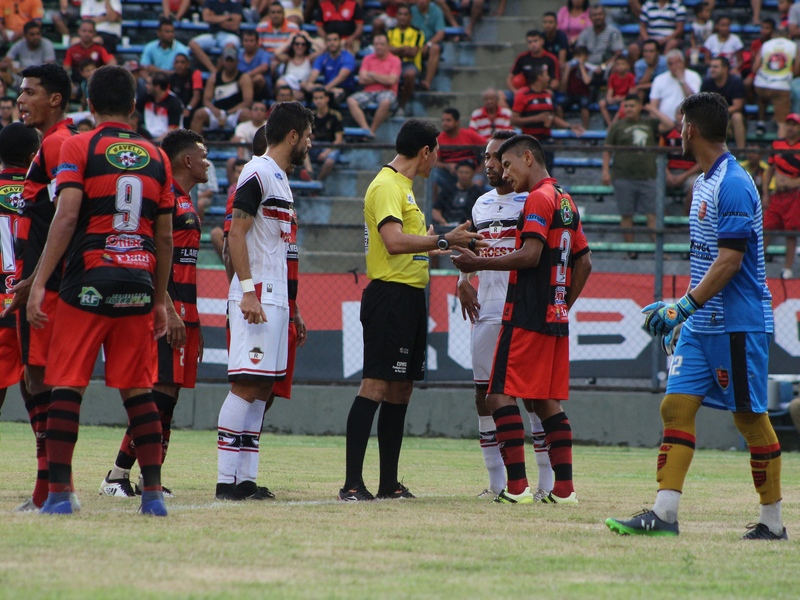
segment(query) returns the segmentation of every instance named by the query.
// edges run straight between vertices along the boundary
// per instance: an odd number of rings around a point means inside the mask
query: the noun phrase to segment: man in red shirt
[[[437,189],[441,190],[455,185],[457,180],[456,169],[459,162],[468,160],[477,165],[479,152],[481,152],[486,143],[486,139],[471,128],[461,128],[460,123],[460,113],[456,108],[450,107],[443,110],[441,125],[442,130],[437,139],[439,146],[438,160],[430,173],[434,183],[434,197],[437,197]],[[456,146],[475,146],[480,148],[471,148],[447,149]]]
[[[343,48],[355,54],[359,51],[360,40],[364,27],[363,11],[359,3],[354,0],[322,0],[317,9],[314,20],[317,26],[317,35],[324,39],[327,34],[333,32],[339,33],[343,43]]]
[[[547,145],[551,143],[551,127],[570,128],[578,137],[584,133],[583,127],[569,123],[555,114],[555,107],[549,86],[551,82],[549,68],[544,64],[538,64],[531,67],[526,73],[529,84],[515,93],[512,109],[511,126],[522,128],[522,133],[536,138],[540,143]],[[552,171],[554,157],[552,151],[545,151],[546,168],[548,172]]]
[[[461,271],[469,273],[484,269],[510,271],[502,325],[489,384],[487,402],[497,427],[495,436],[503,449],[502,457],[507,471],[507,488],[494,499],[499,503],[526,504],[535,502],[526,477],[524,450],[524,429],[516,398],[532,400],[535,412],[541,419],[555,480],[553,490],[541,502],[559,504],[577,504],[572,479],[572,430],[560,402],[569,398],[569,310],[580,295],[591,271],[590,251],[573,201],[546,172],[543,149],[533,136],[521,135],[507,140],[498,150],[504,171],[503,176],[517,193],[530,191],[518,221],[515,251],[501,256],[481,257],[467,249],[459,248],[462,254],[451,259]]]
[[[202,136],[192,130],[178,129],[166,134],[160,146],[168,157],[172,170],[172,188],[175,199],[172,214],[173,243],[172,268],[168,286],[167,319],[167,334],[158,340],[158,375],[154,382],[153,396],[161,418],[162,434],[162,465],[165,460],[170,439],[172,418],[181,388],[195,388],[198,361],[202,360],[203,345],[197,303],[196,263],[200,245],[200,219],[190,197],[191,190],[196,184],[208,182],[207,170],[210,165]],[[130,426],[128,427],[114,465],[100,486],[100,494],[109,496],[132,497],[137,493],[141,494],[142,481],[133,489],[130,482],[130,473],[137,456]],[[164,496],[172,496],[171,491],[164,487]]]
[[[82,80],[79,70],[82,63],[87,60],[91,60],[98,68],[105,65],[116,65],[117,61],[115,57],[106,50],[102,45],[95,43],[96,31],[95,23],[91,20],[85,19],[81,23],[78,29],[79,43],[69,47],[66,51],[63,66],[67,69],[72,69],[72,78],[75,83],[80,83]]]
[[[60,351],[49,356],[44,381],[53,387],[45,437],[50,481],[48,498],[40,512],[52,514],[72,514],[71,491],[72,458],[78,435],[80,405],[101,345],[104,349],[106,385],[120,389],[143,476],[142,515],[167,516],[161,484],[162,428],[151,390],[156,370],[155,340],[167,332],[166,289],[172,262],[172,211],[174,206],[170,164],[163,151],[133,132],[127,122],[135,104],[135,81],[123,67],[105,66],[94,72],[87,91],[97,128],[64,141],[60,155],[56,189],[58,208],[27,300],[28,317],[32,327],[42,327],[51,317],[44,311],[45,283],[66,255],[51,342]]]
[[[22,73],[23,78],[17,103],[23,123],[28,127],[37,129],[42,135],[42,143],[28,171],[23,190],[24,206],[17,230],[16,254],[18,259],[14,300],[4,312],[4,316],[19,308],[20,312],[17,324],[26,381],[30,398],[25,402],[36,441],[37,477],[32,497],[19,506],[17,510],[37,510],[46,501],[48,490],[48,466],[44,438],[51,389],[44,380],[53,322],[52,318],[43,328],[33,328],[29,323],[25,306],[33,274],[44,248],[55,210],[53,200],[60,149],[64,141],[77,133],[71,119],[64,118],[71,91],[71,81],[65,69],[54,64],[46,64],[27,68]],[[59,271],[47,281],[44,302],[45,311],[52,313],[55,309],[61,278]]]
[[[533,67],[543,64],[547,66],[549,77],[548,87],[553,91],[557,91],[560,80],[560,73],[558,57],[544,50],[545,38],[543,32],[532,30],[526,33],[526,40],[528,51],[518,55],[506,79],[507,88],[511,91],[511,98],[518,91],[525,88],[530,79],[527,74]]]

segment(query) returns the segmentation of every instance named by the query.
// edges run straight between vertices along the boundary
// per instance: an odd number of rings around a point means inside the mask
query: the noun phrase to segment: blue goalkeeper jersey
[[[730,332],[758,332],[773,333],[773,319],[770,290],[767,288],[764,255],[761,199],[753,180],[730,153],[724,153],[707,173],[702,175],[695,181],[690,216],[691,249],[690,253],[691,275],[691,288],[696,287],[717,257],[719,242],[723,240],[747,240],[741,269],[724,288],[689,319],[688,324],[692,330],[703,333],[718,334]]]

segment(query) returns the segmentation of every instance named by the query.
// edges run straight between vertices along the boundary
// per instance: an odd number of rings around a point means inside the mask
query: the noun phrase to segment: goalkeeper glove
[[[653,336],[664,335],[681,323],[685,321],[701,307],[692,297],[688,292],[687,294],[676,303],[672,304],[666,304],[660,301],[656,303],[649,305],[642,310],[647,316],[643,327]]]
[[[671,356],[673,355],[680,336],[680,334],[683,324],[678,324],[677,326],[661,338],[660,344],[662,349],[667,356]]]

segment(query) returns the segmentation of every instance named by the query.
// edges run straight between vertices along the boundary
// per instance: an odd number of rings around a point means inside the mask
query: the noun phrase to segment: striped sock
[[[76,391],[66,388],[57,388],[52,391],[50,404],[47,414],[47,426],[45,436],[49,476],[49,493],[71,492],[71,482],[72,459],[78,436],[82,396]]]
[[[507,474],[507,482],[508,492],[512,494],[520,494],[529,486],[526,474],[524,449],[525,433],[519,408],[515,404],[501,407],[493,412],[493,418],[496,425],[496,435]]]
[[[35,505],[41,507],[48,495],[48,485],[49,481],[48,466],[45,438],[47,423],[47,414],[51,399],[51,393],[49,390],[29,397],[25,404],[32,429],[35,437],[37,466],[37,476],[32,497]]]
[[[502,492],[506,485],[506,477],[505,468],[496,435],[495,423],[491,416],[479,416],[479,439],[484,461],[489,477],[489,489],[496,494]]]
[[[531,427],[531,434],[538,471],[538,479],[537,488],[548,492],[552,491],[554,483],[554,477],[552,468],[550,462],[548,446],[545,440],[545,433],[543,429],[541,420],[535,412],[528,411],[528,415]]]
[[[218,421],[218,483],[230,484],[235,483],[245,419],[250,408],[250,403],[243,399],[229,392],[220,410]]]
[[[265,413],[266,401],[260,400],[255,400],[250,405],[245,418],[236,473],[236,482],[249,481],[255,482],[257,478],[259,463],[260,437],[262,430]]]
[[[124,401],[124,406],[128,415],[130,434],[136,449],[136,456],[140,466],[143,480],[143,491],[161,491],[161,475],[162,441],[161,423],[152,393],[139,394]]]
[[[565,413],[561,412],[542,421],[542,426],[545,433],[545,443],[549,449],[549,456],[555,479],[552,492],[555,496],[565,498],[574,492],[572,476],[572,444],[573,438],[570,423]]]

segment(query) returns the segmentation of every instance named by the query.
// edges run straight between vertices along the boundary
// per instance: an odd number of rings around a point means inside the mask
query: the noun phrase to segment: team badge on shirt
[[[22,196],[23,188],[23,184],[11,184],[0,186],[0,206],[10,211],[18,212],[24,207],[24,200]]]
[[[248,355],[252,363],[256,365],[261,362],[264,356],[264,352],[258,347],[254,347],[249,351]]]
[[[573,212],[571,208],[569,200],[565,197],[562,197],[560,203],[560,207],[562,222],[566,226],[571,224],[573,219]]]
[[[150,161],[150,157],[147,151],[137,145],[130,143],[117,143],[109,146],[105,152],[106,158],[111,164],[119,168],[127,170],[137,170],[146,166]]]
[[[697,218],[702,221],[705,217],[707,212],[707,204],[704,200],[699,204]]]

